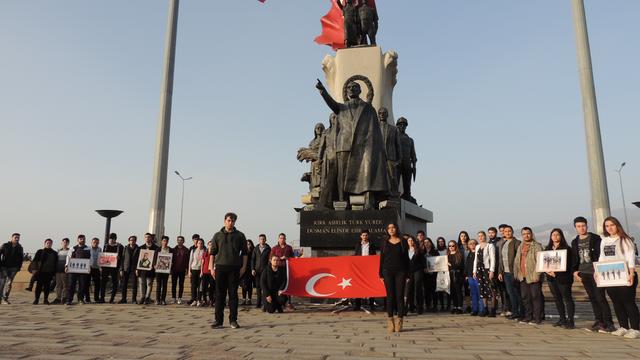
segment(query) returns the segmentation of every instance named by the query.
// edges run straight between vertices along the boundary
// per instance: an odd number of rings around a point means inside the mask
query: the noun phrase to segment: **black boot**
[[[564,327],[567,323],[566,318],[562,317],[560,317],[560,318],[557,322],[552,325],[555,327]]]
[[[575,326],[574,319],[571,318],[566,322],[565,326],[564,324],[565,329],[575,329]]]

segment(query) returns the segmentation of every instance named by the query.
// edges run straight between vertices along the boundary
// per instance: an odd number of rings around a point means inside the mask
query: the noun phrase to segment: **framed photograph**
[[[158,253],[157,256],[156,262],[155,269],[157,273],[165,273],[167,274],[171,272],[172,259],[173,255],[170,253]]]
[[[141,249],[139,253],[139,258],[138,263],[137,270],[145,271],[149,271],[153,269],[153,265],[155,256],[155,251],[153,250]]]
[[[568,253],[566,249],[556,250],[541,251],[537,253],[536,272],[562,272],[566,271],[567,265],[567,259]]]
[[[625,261],[613,261],[611,262],[594,262],[594,274],[596,281],[598,287],[627,286],[629,286],[628,282],[629,278],[627,265]]]
[[[112,268],[116,268],[118,263],[118,254],[116,253],[102,252],[99,256],[98,261],[98,265],[101,267]]]
[[[431,273],[438,272],[449,271],[448,262],[448,258],[445,254],[441,256],[426,256],[427,262],[427,272]]]
[[[83,274],[90,274],[90,259],[84,259],[72,258],[69,260],[68,269],[68,273]]]

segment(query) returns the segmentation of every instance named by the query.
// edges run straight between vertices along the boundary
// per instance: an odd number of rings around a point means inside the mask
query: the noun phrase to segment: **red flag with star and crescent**
[[[341,256],[339,257],[304,258],[292,258],[287,261],[288,282],[284,294],[289,295],[303,297],[328,298],[357,298],[380,297],[386,296],[386,291],[383,283],[378,274],[380,258],[379,256]]]

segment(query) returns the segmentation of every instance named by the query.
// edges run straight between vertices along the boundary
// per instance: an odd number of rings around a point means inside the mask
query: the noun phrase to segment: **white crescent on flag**
[[[314,287],[315,287],[316,282],[323,278],[327,277],[331,277],[335,278],[335,276],[331,274],[327,273],[320,273],[311,277],[307,282],[305,286],[305,289],[308,294],[315,297],[327,297],[332,295],[336,293],[335,292],[326,294],[322,294],[315,291]]]

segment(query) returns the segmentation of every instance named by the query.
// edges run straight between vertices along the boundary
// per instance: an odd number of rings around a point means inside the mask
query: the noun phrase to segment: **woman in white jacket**
[[[476,250],[473,271],[474,278],[478,280],[480,295],[484,304],[484,312],[479,316],[486,316],[495,317],[496,313],[497,303],[495,283],[495,274],[497,265],[495,257],[495,250],[494,245],[487,242],[486,234],[483,230],[477,233],[479,244]],[[489,300],[491,299],[493,305],[489,312]]]
[[[636,251],[634,242],[626,233],[618,220],[614,217],[609,217],[605,219],[603,228],[605,237],[601,239],[599,262],[616,261],[623,261],[627,263],[628,269],[628,284],[624,286],[607,287],[606,290],[612,301],[613,305],[620,328],[611,334],[628,338],[640,338],[640,315],[635,300],[638,281],[635,269],[635,261]]]

